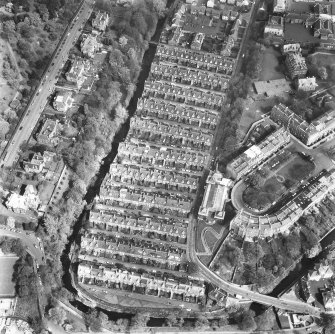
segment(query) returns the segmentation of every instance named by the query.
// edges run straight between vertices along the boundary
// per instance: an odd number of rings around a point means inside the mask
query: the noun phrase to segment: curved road
[[[195,225],[196,221],[193,217],[189,222],[188,233],[188,244],[187,253],[189,260],[197,264],[200,270],[203,277],[210,282],[232,295],[238,294],[242,296],[247,299],[263,304],[273,306],[282,309],[299,313],[306,313],[315,316],[319,316],[321,310],[306,303],[286,300],[280,298],[276,298],[261,294],[260,293],[247,290],[233,283],[226,281],[213,272],[208,268],[199,260],[195,251]]]
[[[0,230],[0,236],[5,236],[20,239],[25,247],[29,250],[28,251],[38,264],[44,264],[44,251],[42,243],[40,239],[36,237],[34,233],[32,232],[23,231],[15,229],[10,229],[5,227],[1,227]]]
[[[17,157],[21,145],[28,140],[41,115],[49,96],[53,90],[58,78],[59,71],[63,66],[68,57],[69,50],[71,49],[78,38],[80,34],[80,29],[91,15],[93,8],[91,0],[83,0],[82,4],[79,8],[76,14],[65,31],[54,53],[50,64],[41,79],[41,81],[35,92],[18,124],[14,134],[8,143],[0,158],[0,167],[4,166],[9,167],[13,164]]]

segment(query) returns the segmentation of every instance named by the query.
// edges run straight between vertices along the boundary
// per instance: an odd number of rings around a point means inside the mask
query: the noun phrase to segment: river
[[[114,138],[110,153],[105,157],[93,183],[89,188],[84,198],[88,204],[92,203],[96,195],[99,194],[101,184],[108,172],[111,164],[114,160],[117,154],[119,143],[125,140],[126,137],[129,130],[130,119],[134,114],[137,107],[137,103],[143,92],[145,82],[148,77],[153,59],[155,55],[158,41],[164,26],[166,18],[165,17],[158,20],[156,30],[151,40],[154,43],[150,43],[148,49],[144,54],[140,73],[137,82],[136,89],[127,109],[129,114],[128,118]],[[84,210],[74,225],[72,233],[66,246],[61,259],[64,273],[63,278],[63,286],[72,293],[76,294],[77,292],[75,288],[72,284],[71,275],[71,261],[69,257],[71,247],[74,243],[80,245],[80,231],[84,220],[88,212]],[[112,320],[116,320],[120,318],[131,318],[132,314],[128,313],[122,313],[103,310]],[[71,302],[72,305],[82,312],[86,313],[90,308],[83,303],[77,300]],[[165,319],[157,318],[151,318],[148,325],[153,326],[162,326]],[[175,0],[167,0],[167,8],[171,8]]]

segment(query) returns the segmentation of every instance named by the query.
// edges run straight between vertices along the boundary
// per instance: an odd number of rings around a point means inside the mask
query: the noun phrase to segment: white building
[[[229,191],[233,185],[233,181],[224,177],[219,171],[214,172],[212,171],[209,175],[206,182],[207,184],[206,189],[200,209],[199,214],[201,216],[207,217],[213,213],[215,219],[224,219],[224,210],[226,202],[229,198]]]
[[[56,96],[53,103],[53,107],[58,111],[65,113],[67,112],[67,110],[71,108],[73,104],[74,99],[72,97],[72,93],[71,91],[67,91],[65,92],[58,92]]]
[[[276,36],[283,36],[284,32],[284,20],[282,16],[270,16],[267,24],[265,27],[264,33]]]
[[[283,54],[292,53],[300,53],[301,51],[301,47],[299,43],[294,43],[290,44],[284,44],[282,47],[282,52]]]
[[[26,213],[30,210],[38,211],[37,210],[41,203],[36,188],[32,185],[27,185],[25,191],[23,195],[21,195],[17,193],[12,193],[7,200],[6,204],[7,208],[11,210],[16,213]]]
[[[306,78],[299,78],[297,81],[297,89],[303,91],[313,91],[315,90],[317,86],[316,79],[315,77],[310,77]]]
[[[286,0],[274,0],[274,7],[273,12],[276,13],[282,13],[286,11]]]

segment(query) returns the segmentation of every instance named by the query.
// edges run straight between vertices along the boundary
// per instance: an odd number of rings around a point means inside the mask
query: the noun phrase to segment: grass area
[[[248,206],[259,210],[263,210],[271,206],[271,203],[277,200],[286,192],[293,187],[294,187],[302,180],[307,179],[314,170],[315,166],[313,163],[297,154],[295,154],[288,159],[278,160],[276,157],[269,162],[266,166],[264,166],[261,174],[257,176],[259,179],[258,184],[248,186],[243,193],[243,200]],[[276,170],[272,169],[273,164],[278,164]],[[254,175],[256,175],[260,172],[255,172]],[[265,182],[263,183],[264,175],[265,177]]]
[[[277,70],[279,63],[280,52],[278,51],[273,47],[267,47],[263,53],[262,68],[262,70],[259,76],[259,80],[265,80],[263,81],[278,79],[283,78],[285,77],[283,73]]]
[[[317,52],[313,54],[308,57],[313,58],[314,58],[318,66],[331,66],[335,64],[335,54],[327,54],[319,52]]]
[[[284,32],[285,40],[295,43],[299,43],[300,42],[304,43],[313,42],[319,42],[319,39],[315,37],[311,34],[311,31],[306,28],[303,24],[296,24],[286,23],[285,25]]]
[[[33,300],[30,296],[26,296],[24,297],[18,297],[15,311],[14,316],[21,317],[28,320],[35,319],[40,317],[39,313],[38,302],[37,298]]]
[[[0,268],[1,266],[0,275],[0,296],[6,296],[10,297],[15,295],[15,284],[12,280],[13,271],[13,267],[18,258],[15,256],[2,256],[4,257],[0,257]]]
[[[295,159],[290,163],[283,167],[277,174],[292,182],[296,183],[307,178],[313,171],[315,167],[314,164],[306,159],[302,158],[300,155],[296,155]]]
[[[215,245],[219,239],[217,238],[211,230],[206,230],[204,234],[204,238],[206,241],[207,245],[210,249],[212,252],[215,246]]]
[[[247,187],[243,194],[243,200],[249,207],[259,209],[257,210],[262,210],[268,207],[275,201],[283,194],[286,192],[286,188],[283,184],[279,183],[275,177],[272,177],[266,181],[263,186],[259,189],[255,187]]]

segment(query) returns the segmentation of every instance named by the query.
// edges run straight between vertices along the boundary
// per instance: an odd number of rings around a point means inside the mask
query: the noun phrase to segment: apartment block
[[[300,53],[288,53],[285,59],[285,63],[287,67],[289,74],[291,78],[292,79],[305,77],[307,72],[307,67],[305,59]]]
[[[290,141],[290,136],[288,132],[282,127],[277,130],[271,134],[258,144],[254,145],[249,148],[243,153],[227,165],[227,170],[231,175],[234,179],[239,179],[247,174],[275,153],[280,149],[286,146]]]
[[[277,104],[279,105],[274,106],[271,112],[270,116],[272,120],[278,124],[283,126],[289,130],[292,135],[308,146],[315,145],[322,142],[326,141],[332,138],[334,134],[335,126],[335,111],[333,110],[327,112],[311,122],[310,124],[297,115],[290,109],[286,106],[282,104]]]

